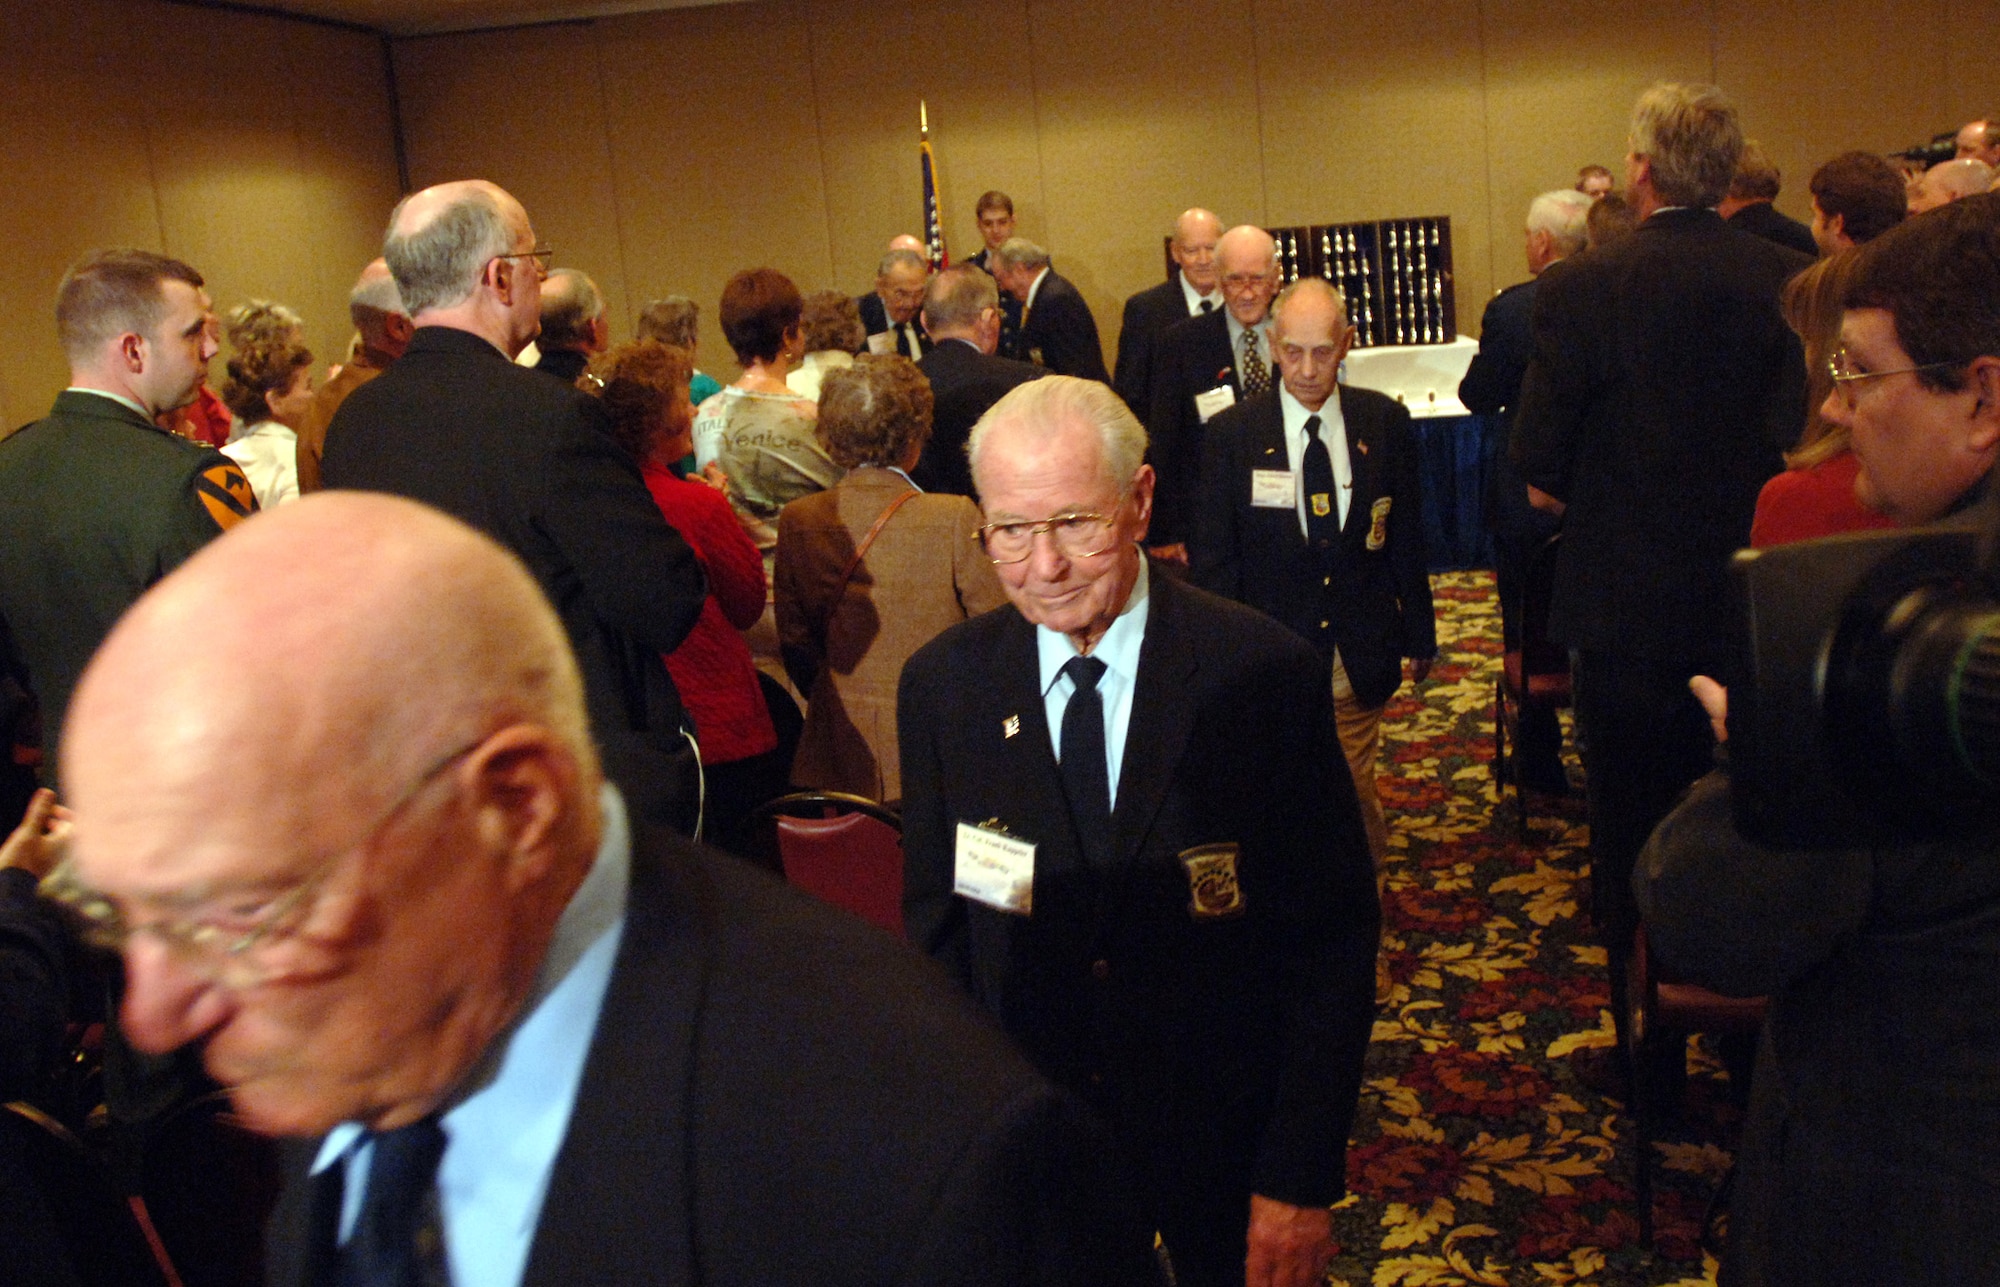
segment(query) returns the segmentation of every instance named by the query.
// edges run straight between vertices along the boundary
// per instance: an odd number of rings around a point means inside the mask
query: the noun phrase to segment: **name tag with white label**
[[[1290,509],[1295,508],[1295,491],[1294,474],[1288,470],[1269,470],[1257,469],[1251,471],[1251,504],[1255,507]]]
[[[1035,845],[981,826],[961,822],[956,826],[954,892],[1001,911],[1022,915],[1031,914]]]
[[[1226,384],[1196,395],[1194,401],[1201,423],[1207,423],[1212,417],[1235,404],[1236,398],[1234,389]]]
[[[870,353],[876,355],[894,355],[897,351],[897,335],[895,330],[890,329],[867,336],[867,348]]]

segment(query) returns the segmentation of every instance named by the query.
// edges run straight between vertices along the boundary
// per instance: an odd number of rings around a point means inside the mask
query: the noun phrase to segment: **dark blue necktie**
[[[1329,449],[1321,435],[1322,422],[1318,415],[1310,415],[1305,422],[1307,440],[1302,459],[1302,481],[1306,504],[1306,526],[1309,546],[1315,554],[1324,557],[1331,553],[1339,532],[1336,487]]]
[[[1091,865],[1107,864],[1111,856],[1110,794],[1102,696],[1096,687],[1107,666],[1095,657],[1075,656],[1062,667],[1074,686],[1061,720],[1061,774],[1084,860]]]
[[[340,1257],[339,1287],[422,1287],[446,1281],[435,1191],[436,1173],[447,1139],[436,1117],[427,1117],[411,1125],[374,1135],[366,1192],[357,1220]]]

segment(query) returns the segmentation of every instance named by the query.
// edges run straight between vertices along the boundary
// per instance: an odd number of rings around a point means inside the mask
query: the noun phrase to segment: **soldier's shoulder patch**
[[[238,466],[231,461],[211,466],[202,471],[195,482],[195,493],[219,530],[226,531],[256,511],[257,507],[253,491],[246,477]]]

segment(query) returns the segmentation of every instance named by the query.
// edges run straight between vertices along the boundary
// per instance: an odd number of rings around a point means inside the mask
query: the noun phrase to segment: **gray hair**
[[[1645,90],[1634,107],[1630,131],[1630,150],[1650,161],[1652,186],[1662,204],[1703,208],[1716,206],[1728,193],[1744,143],[1736,111],[1721,91],[1712,85],[1660,82]]]
[[[1566,257],[1585,249],[1588,217],[1594,202],[1588,195],[1573,189],[1560,189],[1539,194],[1530,204],[1526,219],[1527,232],[1543,232],[1549,234],[1561,256]]]
[[[878,264],[878,278],[888,276],[893,269],[900,267],[914,268],[927,274],[930,266],[923,257],[915,252],[907,249],[896,249],[885,252]]]
[[[541,348],[552,349],[580,346],[589,339],[588,329],[606,310],[599,288],[588,275],[576,269],[561,268],[550,271],[541,291]]]
[[[682,348],[694,349],[697,337],[699,305],[685,296],[671,295],[650,302],[641,311],[636,328],[637,338],[655,340]]]
[[[1344,329],[1350,322],[1344,293],[1331,283],[1317,276],[1304,275],[1280,291],[1273,301],[1269,313],[1274,331],[1281,336],[1285,333],[1282,316],[1289,303],[1301,294],[1324,294],[1336,307],[1339,317],[1339,325]]]
[[[1038,270],[1048,265],[1050,258],[1047,252],[1038,245],[1022,237],[1012,237],[992,252],[992,258],[1011,267]]]
[[[379,327],[381,318],[390,315],[407,315],[393,276],[365,276],[357,282],[349,297],[350,317],[356,329],[368,333],[371,327]]]
[[[497,201],[487,192],[472,189],[439,211],[431,220],[405,235],[394,231],[405,206],[420,192],[400,202],[393,213],[382,251],[410,317],[462,302],[475,292],[487,262],[510,251],[516,235]]]
[[[1049,438],[1080,421],[1098,434],[1104,466],[1110,482],[1127,489],[1144,461],[1148,443],[1145,429],[1120,397],[1100,381],[1051,374],[1019,385],[1002,397],[973,426],[965,450],[977,484],[986,440],[997,425],[1022,424]]]
[[[970,263],[951,266],[938,274],[928,284],[922,314],[926,328],[933,336],[966,330],[976,325],[984,310],[998,307],[998,291],[993,277]]]
[[[1745,139],[1728,193],[1729,197],[1739,200],[1760,201],[1774,201],[1781,191],[1781,173],[1755,140]]]

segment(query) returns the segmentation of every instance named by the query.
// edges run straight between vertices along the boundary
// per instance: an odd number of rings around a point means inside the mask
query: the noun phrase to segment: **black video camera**
[[[1903,531],[1852,534],[1736,555],[1731,569],[1744,617],[1742,679],[1731,689],[1728,725],[1736,826],[1748,839],[1779,847],[1849,847],[1940,838],[2000,821],[2000,559],[1995,556],[2000,508],[1991,499],[1943,525]]]
[[[1956,132],[1949,131],[1935,135],[1928,143],[1918,144],[1904,150],[1887,154],[1893,158],[1899,158],[1920,163],[1924,169],[1956,158]]]

